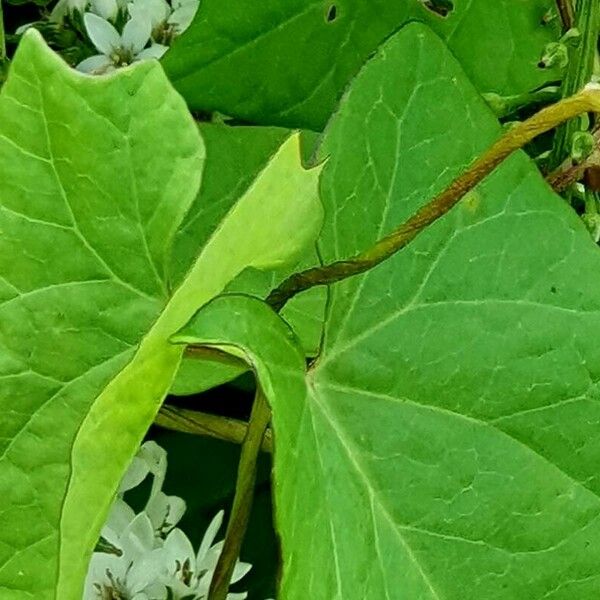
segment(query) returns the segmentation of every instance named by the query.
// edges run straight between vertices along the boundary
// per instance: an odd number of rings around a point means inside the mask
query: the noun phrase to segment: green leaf
[[[597,467],[600,460],[600,349],[595,332],[600,330],[600,255],[577,216],[551,191],[524,154],[510,159],[448,214],[425,231],[408,248],[368,273],[331,286],[323,351],[305,376],[299,351],[284,323],[259,301],[223,296],[204,308],[175,340],[242,349],[253,365],[273,409],[276,515],[284,562],[280,600],[307,598],[406,598],[424,600],[563,600],[600,595],[600,480]],[[423,26],[414,24],[390,39],[354,82],[324,136],[321,154],[330,156],[321,178],[327,218],[320,248],[326,261],[347,257],[367,247],[426,202],[498,136],[500,128],[443,44]]]
[[[327,121],[345,87],[379,45],[403,24],[415,19],[426,22],[444,38],[480,91],[508,95],[526,92],[557,78],[558,74],[537,67],[545,45],[558,39],[557,20],[546,26],[541,25],[544,14],[554,6],[553,0],[478,0],[474,2],[454,1],[454,10],[445,18],[429,10],[421,0],[285,0],[203,0],[192,26],[178,39],[162,61],[170,78],[192,107],[207,110],[216,110],[256,123],[276,124],[320,130]]]
[[[249,187],[256,176],[264,167],[290,132],[280,128],[232,127],[221,124],[202,123],[199,127],[207,149],[207,158],[204,168],[202,183],[193,203],[176,233],[171,260],[171,279],[176,282],[182,281],[197,255],[198,251],[210,237],[218,225]],[[230,381],[245,371],[235,366],[214,361],[184,357],[169,393],[176,395],[192,395]]]
[[[240,198],[248,189],[260,171],[265,167],[281,145],[291,132],[283,128],[255,127],[233,127],[220,124],[201,123],[199,127],[207,152],[201,187],[192,204],[176,233],[171,257],[170,276],[174,282],[180,283],[196,259],[199,249],[203,247],[218,225]]]
[[[295,332],[299,339],[307,357],[315,357],[318,353],[324,324],[327,293],[325,288],[313,288],[293,298],[283,309],[281,315]],[[315,249],[310,249],[302,261],[291,268],[285,270],[262,272],[249,268],[227,286],[226,291],[250,294],[264,299],[287,275],[320,264],[320,259]]]
[[[166,276],[174,233],[197,193],[204,153],[202,141],[182,99],[174,92],[157,63],[145,62],[102,79],[77,74],[48,49],[34,30],[23,38],[0,96],[0,406],[4,417],[0,423],[0,588],[3,599],[79,600],[88,560],[121,476],[169,388],[181,358],[181,350],[168,343],[168,337],[247,266],[276,267],[302,252],[313,241],[321,221],[316,189],[317,172],[300,169],[298,138],[293,136],[279,150],[207,242],[181,284],[174,289]]]
[[[203,245],[238,200],[249,188],[257,175],[268,163],[283,141],[290,135],[290,131],[282,128],[231,126],[220,124],[201,124],[200,128],[207,150],[207,160],[204,168],[202,184],[196,198],[176,234],[171,263],[171,276],[176,281],[181,281]],[[175,395],[192,395],[234,379],[245,371],[239,367],[208,360],[193,358],[184,358],[170,392]],[[325,296],[325,290],[313,290],[294,299],[282,314],[299,334],[309,355],[316,355],[322,331]],[[246,270],[226,288],[265,297],[271,289],[293,270],[318,264],[319,260],[314,250],[308,252],[299,265],[294,264],[283,270],[266,272],[250,269]]]

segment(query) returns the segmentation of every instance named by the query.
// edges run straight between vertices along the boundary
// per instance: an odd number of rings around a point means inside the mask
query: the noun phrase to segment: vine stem
[[[512,127],[464,172],[460,175],[442,192],[414,213],[410,218],[391,233],[378,241],[370,248],[350,258],[319,267],[314,267],[290,276],[268,295],[266,301],[278,312],[295,295],[313,287],[333,283],[369,270],[384,261],[409,244],[423,230],[445,214],[511,154],[524,146],[536,137],[579,115],[590,112],[600,112],[600,88],[589,87],[578,93],[543,109],[528,119]]]
[[[156,425],[170,430],[210,437],[221,440],[238,444],[242,444],[247,436],[248,425],[245,421],[204,413],[197,411],[165,405],[160,410],[154,421]],[[272,440],[271,431],[267,429],[261,445],[262,452],[272,453]]]
[[[223,548],[214,572],[209,591],[208,600],[226,600],[230,583],[236,562],[240,554],[241,547],[247,528],[252,505],[257,467],[257,460],[271,416],[271,412],[266,399],[259,386],[253,405],[252,412],[245,439],[242,448],[237,477],[235,494],[227,529]]]
[[[556,4],[557,4],[558,11],[560,16],[564,31],[566,31],[572,28],[574,23],[573,7],[572,6],[571,0],[557,0]]]
[[[7,55],[5,33],[3,11],[2,0],[0,0],[0,66],[6,61]]]
[[[600,0],[578,0],[575,11],[574,24],[580,33],[580,37],[576,46],[569,51],[569,61],[561,89],[561,97],[566,98],[580,91],[590,80],[592,76],[600,25]],[[570,146],[573,135],[579,128],[580,124],[576,118],[567,122],[557,130],[551,155],[549,161],[549,167],[553,169],[559,166],[569,155]]]

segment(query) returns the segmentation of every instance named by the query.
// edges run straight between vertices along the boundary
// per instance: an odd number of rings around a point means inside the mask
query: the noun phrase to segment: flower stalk
[[[161,409],[154,422],[158,426],[175,431],[205,436],[237,444],[242,444],[247,436],[248,426],[246,422],[235,419],[208,414],[197,411],[165,405]],[[266,429],[260,448],[262,452],[272,453],[272,438],[270,429]]]
[[[557,7],[560,17],[564,32],[570,29],[573,27],[574,21],[573,9],[571,0],[556,0]]]
[[[4,25],[3,8],[2,4],[2,0],[0,0],[0,75],[3,70],[4,64],[7,60],[6,39]],[[0,84],[2,80],[0,76]]]
[[[257,460],[270,419],[271,412],[266,399],[260,387],[257,391],[247,432],[242,448],[237,478],[235,495],[226,533],[223,549],[218,560],[210,586],[208,600],[226,600],[229,586],[241,548],[242,543],[246,532],[252,506],[257,468]]]

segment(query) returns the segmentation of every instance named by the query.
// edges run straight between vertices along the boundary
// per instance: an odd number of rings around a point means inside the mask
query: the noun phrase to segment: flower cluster
[[[198,8],[199,0],[171,0],[170,4],[165,0],[135,0],[124,5],[125,0],[91,0],[90,11],[84,13],[84,22],[87,35],[99,53],[84,60],[77,66],[78,70],[94,74],[101,74],[146,58],[159,58],[165,53],[173,39],[189,26]],[[113,24],[124,11],[129,16],[120,34]],[[77,10],[83,0],[59,0],[63,2]]]
[[[223,511],[217,514],[207,529],[197,552],[183,531],[176,526],[185,512],[185,502],[179,497],[166,495],[162,490],[167,464],[166,451],[153,442],[145,442],[124,477],[106,523],[102,530],[100,542],[92,557],[87,576],[83,600],[205,600],[223,543],[213,543],[223,522]],[[153,477],[149,498],[143,511],[136,515],[123,498],[124,493],[140,484],[149,474]],[[239,581],[252,567],[247,563],[237,562],[231,583]],[[230,593],[227,600],[242,600],[247,597],[245,593]]]
[[[91,74],[104,74],[137,61],[152,58],[160,58],[166,51],[174,39],[189,27],[199,6],[199,0],[58,0],[49,17],[49,21],[58,27],[68,20],[79,20],[83,17],[83,31],[98,53],[79,62],[76,69]],[[37,26],[37,23],[30,23],[19,28],[16,33],[21,33],[30,26]]]

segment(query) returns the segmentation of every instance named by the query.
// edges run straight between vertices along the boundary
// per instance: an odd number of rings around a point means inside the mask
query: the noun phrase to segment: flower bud
[[[595,147],[596,142],[594,136],[588,131],[580,131],[574,133],[572,137],[570,154],[573,161],[577,164],[579,164],[589,157]]]
[[[552,42],[545,47],[544,52],[538,64],[539,68],[547,68],[556,67],[562,70],[567,66],[569,59],[567,46],[561,42]]]

